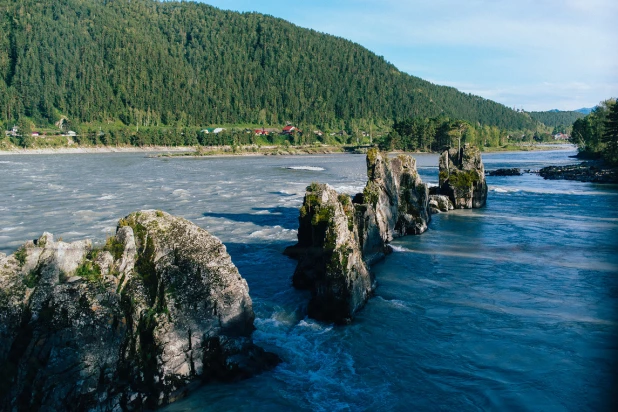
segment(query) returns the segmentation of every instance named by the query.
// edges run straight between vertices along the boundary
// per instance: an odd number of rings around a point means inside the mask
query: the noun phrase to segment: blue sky
[[[403,0],[326,0],[299,1],[267,0],[258,1],[238,0],[198,0],[219,8],[240,11],[254,11],[282,18],[300,26],[343,37],[358,43],[388,60],[401,70],[437,84],[447,85],[500,102],[510,107],[522,108],[528,111],[557,109],[566,110],[595,106],[601,100],[618,96],[618,0],[433,0],[429,1]]]

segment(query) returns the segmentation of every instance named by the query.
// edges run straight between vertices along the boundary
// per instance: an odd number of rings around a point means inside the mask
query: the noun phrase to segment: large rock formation
[[[89,241],[65,243],[46,233],[36,241],[27,243],[14,254],[0,260],[0,410],[137,410],[153,408],[172,401],[181,396],[193,385],[205,380],[242,378],[278,362],[278,358],[255,346],[251,340],[254,316],[246,282],[240,275],[220,241],[192,223],[159,211],[141,211],[120,220],[116,235],[108,240],[104,248],[95,250]]]
[[[339,322],[348,322],[359,308],[363,306],[373,290],[375,282],[368,269],[369,265],[382,258],[389,250],[388,244],[393,238],[409,234],[419,234],[425,231],[430,218],[428,207],[428,189],[417,173],[415,159],[403,155],[390,159],[375,148],[369,150],[367,156],[368,182],[362,194],[357,194],[351,203],[348,195],[339,195],[328,185],[312,184],[307,190],[299,219],[298,244],[287,249],[285,253],[300,260],[293,277],[294,287],[312,290],[312,298],[308,310],[308,315],[318,319]]]
[[[439,160],[439,193],[448,196],[456,209],[462,209],[479,208],[485,206],[487,195],[487,187],[483,165],[480,151],[475,147],[469,145],[465,145],[460,150],[454,149],[450,149],[443,152]]]
[[[308,315],[315,318],[342,323],[349,321],[354,313],[363,306],[374,287],[374,281],[364,261],[354,225],[354,207],[348,195],[339,195],[330,185],[314,183],[307,188],[304,204],[301,208],[299,220],[300,224],[298,236],[299,241],[295,248],[288,251],[289,254],[295,254],[300,259],[293,277],[293,283],[296,288],[312,290],[312,298],[308,306]]]

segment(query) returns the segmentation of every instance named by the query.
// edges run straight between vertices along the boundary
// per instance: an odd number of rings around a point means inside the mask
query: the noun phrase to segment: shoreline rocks
[[[251,339],[254,314],[247,284],[231,261],[223,244],[215,237],[190,222],[159,211],[142,211],[134,213],[119,221],[117,232],[101,249],[94,249],[90,241],[64,243],[46,232],[37,240],[28,242],[12,255],[0,257],[0,365],[4,372],[0,388],[0,407],[7,410],[99,410],[103,411],[152,409],[178,399],[194,386],[206,381],[240,379],[276,365],[279,358],[254,345]]]

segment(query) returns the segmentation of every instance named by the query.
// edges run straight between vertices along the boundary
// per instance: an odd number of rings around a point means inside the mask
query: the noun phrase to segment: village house
[[[297,128],[293,126],[289,125],[285,127],[284,127],[282,131],[282,134],[292,134],[293,132],[297,130]]]
[[[558,133],[554,135],[554,139],[557,140],[569,140],[569,136],[566,134],[562,133]]]

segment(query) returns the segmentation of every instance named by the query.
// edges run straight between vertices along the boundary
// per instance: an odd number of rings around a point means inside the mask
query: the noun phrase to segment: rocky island
[[[394,238],[406,235],[421,234],[427,230],[432,213],[460,208],[484,207],[487,194],[483,164],[478,150],[466,145],[461,151],[446,150],[440,159],[440,186],[431,197],[428,186],[423,183],[417,171],[415,159],[408,155],[399,155],[389,159],[388,155],[373,147],[367,154],[367,169],[368,181],[363,192],[351,198],[345,194],[338,194],[330,185],[313,183],[307,189],[299,218],[298,243],[283,252],[299,261],[293,276],[293,283],[296,288],[312,290],[312,297],[308,306],[308,315],[316,319],[341,323],[349,323],[354,314],[363,306],[374,290],[376,283],[369,266],[382,258],[390,252],[389,244]]]
[[[204,381],[240,379],[276,365],[278,357],[259,348],[252,341],[254,314],[247,284],[233,264],[224,246],[217,238],[190,222],[159,211],[140,211],[119,220],[116,235],[108,239],[104,248],[94,248],[89,240],[66,243],[45,232],[38,240],[28,242],[10,256],[0,256],[0,410],[92,410],[107,411],[152,409],[181,397],[191,388]]]
[[[445,150],[441,155],[439,159],[439,194],[448,196],[456,209],[463,208],[467,209],[484,207],[486,201],[488,189],[485,178],[485,174],[480,152],[478,148],[469,145],[465,145],[460,149],[453,149]]]
[[[539,171],[539,175],[545,179],[552,180],[561,179],[595,183],[609,183],[618,184],[618,167],[613,167],[606,164],[602,161],[594,161],[584,162],[580,164],[567,165],[563,166],[548,166],[543,168]]]

